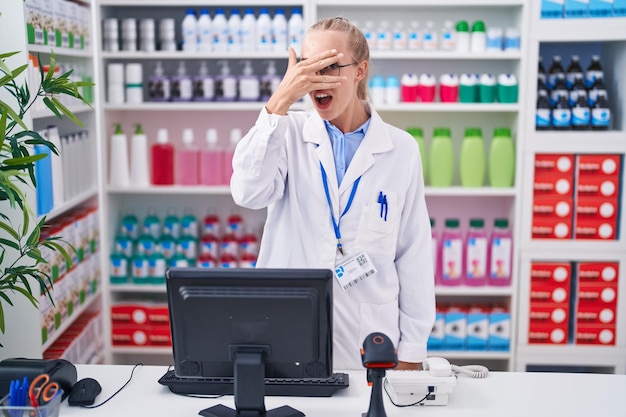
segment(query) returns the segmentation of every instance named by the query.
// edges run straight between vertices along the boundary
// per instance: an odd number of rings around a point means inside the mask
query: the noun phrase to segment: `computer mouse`
[[[76,382],[72,389],[68,398],[68,402],[70,406],[81,406],[94,404],[96,398],[102,389],[98,381],[92,378],[85,378]]]

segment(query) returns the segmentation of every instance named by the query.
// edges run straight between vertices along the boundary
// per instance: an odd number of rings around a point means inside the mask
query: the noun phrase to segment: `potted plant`
[[[0,53],[0,262],[0,333],[5,333],[5,307],[13,305],[13,297],[26,297],[36,309],[41,293],[51,298],[52,280],[47,268],[41,267],[47,263],[42,254],[42,250],[57,251],[70,265],[71,259],[68,253],[68,245],[59,237],[41,237],[46,221],[45,216],[38,219],[27,201],[25,190],[37,188],[35,176],[35,162],[50,155],[33,153],[33,146],[42,145],[49,148],[51,152],[58,155],[59,151],[52,143],[27,126],[23,119],[27,112],[37,99],[42,99],[46,106],[59,118],[67,117],[80,127],[84,124],[58,99],[59,95],[72,96],[89,105],[78,90],[93,83],[75,82],[70,79],[71,71],[58,76],[54,75],[56,63],[54,53],[50,54],[50,61],[46,72],[39,57],[40,86],[32,91],[26,83],[18,84],[18,77],[28,68],[26,64],[10,70],[5,60],[18,52]]]

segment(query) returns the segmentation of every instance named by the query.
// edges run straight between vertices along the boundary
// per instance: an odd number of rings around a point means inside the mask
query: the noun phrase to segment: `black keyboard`
[[[329,378],[265,378],[265,395],[272,396],[324,397],[330,397],[338,390],[347,388],[349,384],[349,375],[344,373],[335,373]],[[226,377],[204,378],[187,377],[183,378],[177,377],[172,369],[164,374],[158,381],[161,385],[168,386],[171,391],[177,394],[210,395],[233,395],[234,379]]]

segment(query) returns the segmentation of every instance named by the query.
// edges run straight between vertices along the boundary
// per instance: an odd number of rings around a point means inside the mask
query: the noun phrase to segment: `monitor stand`
[[[269,346],[231,346],[234,370],[234,394],[235,410],[223,405],[218,405],[202,410],[199,414],[205,417],[304,417],[303,413],[288,406],[284,406],[266,411],[264,402],[265,388],[264,382],[265,374],[264,356],[269,352]]]

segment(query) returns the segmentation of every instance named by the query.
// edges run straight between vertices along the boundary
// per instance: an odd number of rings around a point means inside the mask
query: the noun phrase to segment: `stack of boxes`
[[[125,302],[116,304],[111,307],[112,333],[112,343],[114,346],[153,347],[168,347],[172,345],[171,341],[169,315],[168,308],[166,303],[153,302]]]
[[[528,342],[540,344],[566,344],[569,337],[570,306],[571,286],[571,275],[572,271],[570,263],[560,263],[552,262],[541,263],[537,262],[531,265],[530,289],[529,328]]]
[[[610,155],[536,154],[535,159],[535,169],[533,187],[533,202],[532,239],[566,239],[613,240],[617,239],[618,220],[620,211],[619,199],[621,183],[620,178],[622,167],[621,155]]]
[[[58,358],[65,359],[73,363],[87,364],[94,363],[101,363],[103,360],[102,354],[104,347],[104,341],[102,323],[100,313],[94,312],[86,312],[77,319],[43,354],[43,359],[54,359]]]

